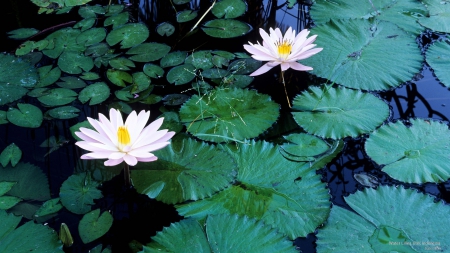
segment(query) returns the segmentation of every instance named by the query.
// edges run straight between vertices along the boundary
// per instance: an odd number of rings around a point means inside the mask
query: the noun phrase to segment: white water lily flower
[[[161,117],[145,127],[150,115],[149,111],[142,111],[137,115],[135,111],[131,111],[124,124],[120,111],[115,109],[110,109],[110,119],[108,120],[103,114],[99,113],[99,120],[95,120],[91,118],[87,118],[92,127],[94,127],[96,131],[86,128],[80,128],[80,132],[74,132],[82,140],[75,143],[78,146],[91,152],[81,156],[81,159],[109,159],[103,164],[106,166],[113,166],[119,164],[124,161],[129,165],[133,166],[140,162],[148,162],[157,160],[156,156],[150,152],[161,149],[170,144],[168,141],[176,132],[170,132],[166,129],[157,131],[164,121]]]
[[[312,67],[306,66],[299,63],[297,61],[305,59],[323,50],[323,48],[313,48],[317,45],[312,44],[318,35],[314,35],[308,38],[307,37],[310,31],[306,29],[302,30],[296,37],[295,31],[290,26],[283,37],[279,27],[274,30],[270,27],[270,35],[266,33],[263,29],[260,29],[260,34],[263,39],[263,46],[258,41],[258,44],[253,44],[249,42],[249,45],[244,45],[245,50],[252,54],[253,58],[260,61],[269,61],[249,76],[261,75],[277,65],[281,65],[281,70],[284,71],[290,68],[301,71],[308,71],[313,69]]]

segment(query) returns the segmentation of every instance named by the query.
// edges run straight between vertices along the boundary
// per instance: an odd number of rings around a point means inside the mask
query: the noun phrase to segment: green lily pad
[[[93,17],[89,18],[86,18],[76,23],[73,27],[74,28],[81,28],[79,29],[83,32],[91,28],[95,25],[97,19]]]
[[[81,220],[78,226],[79,234],[84,244],[86,244],[95,240],[106,234],[112,225],[113,221],[113,217],[109,212],[105,211],[100,216],[100,209],[97,209],[85,214]]]
[[[62,204],[60,202],[60,198],[56,198],[49,200],[42,204],[42,205],[36,212],[34,216],[37,217],[41,217],[47,215],[56,213],[63,208]]]
[[[7,115],[6,111],[1,111],[0,109],[0,124],[6,124],[8,123],[7,119]]]
[[[66,181],[64,181],[60,189],[60,194],[59,194],[62,205],[70,211],[77,214],[85,214],[91,210],[91,206],[94,204],[93,200],[98,199],[102,197],[101,191],[97,189],[98,183],[90,178],[90,176],[85,173],[81,173],[70,176]]]
[[[364,93],[360,91],[344,88],[333,88],[325,86],[323,88],[313,87],[294,98],[292,115],[297,123],[307,132],[325,138],[339,139],[350,136],[355,137],[372,131],[386,120],[390,114],[388,105],[380,99],[369,93]]]
[[[394,24],[386,21],[378,21],[370,22],[366,20],[332,20],[328,23],[313,28],[310,33],[318,36],[315,43],[324,50],[308,59],[302,60],[302,64],[313,67],[312,73],[320,77],[326,78],[336,83],[347,87],[366,90],[386,90],[397,87],[407,81],[411,80],[415,74],[421,72],[423,58],[414,38],[409,35]],[[334,45],[329,47],[326,45]]]
[[[182,140],[181,147],[176,148],[172,145],[153,153],[158,157],[157,161],[150,163],[138,163],[131,172],[131,176],[134,186],[138,192],[166,203],[173,204],[182,202],[188,200],[196,200],[208,197],[230,185],[235,175],[235,166],[230,156],[210,145],[189,139]]]
[[[57,85],[62,88],[71,89],[77,89],[86,87],[86,82],[79,78],[74,76],[66,76],[61,78],[62,82],[57,82]]]
[[[312,5],[310,13],[313,20],[316,25],[321,25],[327,22],[331,19],[337,20],[338,19],[369,19],[374,18],[378,20],[389,21],[398,26],[406,31],[417,35],[424,30],[417,22],[418,18],[427,16],[428,12],[424,5],[418,1],[410,0],[405,0],[391,1],[387,0],[367,1],[360,1],[352,3],[342,0],[330,1],[322,0],[318,0]]]
[[[156,28],[157,33],[161,36],[170,36],[174,33],[175,29],[175,27],[171,24],[167,22],[162,22],[164,23],[159,24]]]
[[[34,105],[18,103],[17,105],[18,109],[14,108],[10,108],[7,112],[7,117],[8,121],[16,125],[21,127],[36,128],[40,126],[43,120],[43,115],[40,109]]]
[[[132,83],[132,76],[128,73],[123,71],[111,69],[108,69],[106,74],[107,74],[108,79],[114,84],[121,87],[125,87],[126,86],[125,82],[130,83]]]
[[[450,140],[450,132],[447,125],[432,120],[414,119],[410,121],[413,126],[407,127],[401,122],[392,123],[381,127],[376,131],[371,133],[365,144],[365,149],[367,153],[376,163],[386,165],[381,169],[393,178],[408,183],[443,182],[450,178],[450,161],[448,155],[450,151],[447,144]]]
[[[125,24],[128,23],[129,17],[129,13],[127,12],[123,12],[116,14],[109,17],[105,19],[104,23],[104,27],[105,26],[113,25],[113,28],[117,28],[117,27]]]
[[[20,160],[22,156],[22,152],[18,146],[13,143],[12,143],[6,147],[2,152],[0,155],[0,162],[4,168],[10,161],[12,167],[15,167]]]
[[[36,88],[27,93],[28,96],[31,97],[39,97],[47,94],[47,93],[49,89],[47,88]]]
[[[449,69],[450,65],[449,66],[450,58],[448,54],[450,50],[450,45],[448,40],[443,41],[437,41],[428,48],[426,52],[426,60],[427,62],[433,70],[433,71],[436,76],[445,86],[450,88],[450,74],[447,70]]]
[[[286,235],[292,240],[298,237],[303,237],[310,233],[315,231],[316,227],[323,223],[328,216],[330,209],[330,197],[324,183],[320,181],[321,176],[317,174],[314,164],[307,162],[293,162],[286,159],[280,154],[277,147],[267,142],[252,142],[241,144],[236,149],[235,144],[223,147],[226,151],[232,155],[238,165],[238,174],[236,180],[239,184],[231,186],[209,198],[176,206],[179,214],[185,217],[192,217],[200,220],[211,214],[238,214],[260,219],[266,224],[278,229],[282,233]]]
[[[110,66],[118,70],[130,70],[129,66],[130,67],[135,67],[135,66],[134,62],[124,57],[120,57],[109,60],[109,64],[112,65]]]
[[[82,72],[86,72],[91,70],[94,66],[94,63],[91,57],[85,56],[83,54],[75,52],[69,51],[65,51],[67,52],[62,53],[58,59],[58,67],[63,71],[70,74],[81,74]]]
[[[159,232],[152,238],[153,242],[143,247],[142,253],[171,252],[178,252],[193,253],[202,252],[206,253],[219,252],[251,252],[266,253],[279,252],[277,253],[298,252],[289,240],[277,231],[260,221],[246,217],[240,217],[237,215],[214,215],[207,218],[204,227],[198,222],[192,219],[186,219],[176,223],[172,223],[169,227],[164,228],[163,231]]]
[[[289,159],[296,161],[313,161],[315,156],[318,156],[326,152],[330,148],[328,144],[322,139],[315,136],[303,133],[293,134],[283,137],[289,142],[284,144],[280,147],[280,151],[282,155]]]
[[[185,60],[187,56],[187,52],[185,51],[176,51],[165,55],[161,60],[160,62],[160,66],[163,68],[176,66],[182,64]]]
[[[164,44],[152,42],[148,43],[144,43],[134,47],[130,49],[126,52],[126,54],[131,55],[133,55],[128,58],[134,61],[141,62],[148,62],[158,60],[165,56],[170,51],[170,47]]]
[[[0,105],[4,105],[15,101],[18,100],[27,94],[28,90],[26,88],[10,84],[0,82]]]
[[[247,75],[228,75],[230,76],[223,77],[220,83],[222,85],[225,87],[238,88],[244,88],[248,86],[254,79],[255,78]]]
[[[2,225],[0,228],[0,239],[2,243],[0,245],[0,252],[35,252],[58,253],[64,253],[61,242],[58,238],[57,233],[48,226],[45,226],[40,224],[36,224],[32,221],[29,221],[17,228],[20,222],[21,218],[14,215],[6,213],[4,210],[0,210],[0,220],[2,220]],[[27,238],[27,240],[23,240],[23,238]]]
[[[44,49],[48,46],[49,42],[50,41],[44,40],[40,40],[42,41],[33,42],[35,41],[26,41],[23,43],[16,49],[15,54],[18,56],[22,56],[34,51],[35,50],[39,50],[39,51]]]
[[[4,181],[0,182],[0,196],[2,196],[10,190],[16,183],[17,182],[13,182]]]
[[[91,6],[89,5],[85,5],[87,6],[82,6],[78,9],[78,13],[81,17],[86,18],[96,18],[97,16],[97,14],[105,14],[105,8],[104,6],[96,5]]]
[[[100,77],[98,73],[92,72],[84,72],[80,77],[81,79],[86,80],[92,81],[95,80],[100,79]]]
[[[203,31],[208,35],[212,37],[221,38],[230,38],[242,36],[246,34],[252,30],[251,25],[238,20],[230,19],[217,19],[206,22],[202,28]]]
[[[187,64],[191,64],[197,69],[203,69],[203,70],[212,68],[214,65],[212,62],[212,56],[211,51],[203,50],[202,51],[198,51],[193,53],[186,58],[185,63]]]
[[[8,195],[17,197],[21,198],[25,200],[32,200],[45,201],[50,199],[50,194],[48,180],[46,176],[39,167],[33,165],[28,163],[23,163],[19,162],[15,167],[9,166],[0,169],[0,181],[17,182],[11,189],[8,193]]]
[[[79,116],[78,113],[81,111],[77,108],[72,106],[63,106],[61,107],[54,108],[52,109],[47,111],[48,115],[49,115],[54,118],[59,119],[66,119],[75,118]]]
[[[42,51],[45,55],[53,59],[57,58],[65,51],[71,52],[70,56],[71,55],[83,52],[86,46],[78,44],[76,39],[81,32],[80,30],[71,28],[64,28],[52,33],[45,38],[54,46],[49,47]]]
[[[34,28],[20,28],[11,31],[7,33],[9,38],[12,39],[26,39],[38,33],[40,31]]]
[[[245,139],[256,137],[270,127],[277,119],[279,115],[279,105],[272,101],[268,95],[260,94],[252,90],[236,89],[224,89],[216,88],[207,96],[203,96],[193,95],[180,109],[180,116],[181,120],[186,126],[188,132],[203,140],[217,142],[221,142],[233,140],[243,141]],[[261,107],[262,103],[265,106]]]
[[[101,42],[105,39],[106,35],[106,30],[103,28],[92,28],[85,31],[78,35],[77,39],[77,43],[80,44],[87,46],[90,46]]]
[[[109,33],[106,38],[107,43],[112,47],[120,42],[120,44],[122,49],[130,48],[138,45],[145,41],[149,36],[149,32],[147,27],[142,23],[129,23],[131,24],[126,24],[117,28],[116,28]]]
[[[230,63],[228,67],[228,71],[233,74],[236,75],[243,75],[252,73],[260,67],[262,66],[261,61],[256,60],[252,58],[245,58],[241,59],[238,59]]]
[[[57,67],[53,68],[53,65],[49,65],[38,68],[39,77],[39,81],[35,87],[37,88],[40,87],[45,87],[50,85],[56,82],[61,76],[61,71],[59,67]]]
[[[103,102],[108,98],[110,94],[110,90],[107,84],[103,82],[98,82],[90,85],[85,88],[81,91],[80,92],[78,98],[83,104],[89,101],[89,105],[93,105],[102,103]]]
[[[70,103],[76,99],[77,93],[69,89],[63,88],[57,88],[49,90],[47,94],[37,98],[42,103],[48,106],[57,106],[64,105]]]
[[[177,22],[180,23],[187,22],[192,20],[197,17],[198,14],[197,11],[189,10],[185,10],[177,13],[176,18]]]
[[[18,58],[14,56],[5,54],[0,54],[0,88],[0,94],[2,93],[4,89],[8,89],[8,87],[19,87],[30,88],[34,87],[37,82],[39,78],[36,68],[31,64],[23,58]],[[1,105],[5,104],[3,101],[3,95],[0,95],[2,100],[0,101]],[[16,97],[14,90],[11,90],[12,96]],[[11,100],[13,101],[17,99]]]
[[[217,18],[227,18],[225,19],[232,18],[236,18],[244,14],[247,8],[247,7],[246,3],[242,0],[224,0],[217,2],[214,6],[211,11]]]
[[[93,57],[97,57],[102,56],[106,54],[110,48],[106,43],[100,43],[93,45],[86,48],[85,53],[85,55],[89,55]]]
[[[150,63],[146,63],[143,68],[143,72],[150,77],[155,78],[159,78],[163,76],[164,75],[164,71],[160,66]]]
[[[184,65],[176,66],[169,70],[166,77],[168,82],[172,84],[179,85],[185,84],[188,83],[194,79],[196,75],[195,72],[196,72],[196,68],[191,64],[182,64]]]
[[[317,231],[317,252],[394,252],[426,252],[430,250],[447,252],[450,248],[447,242],[447,229],[450,224],[448,219],[449,207],[440,202],[435,202],[434,197],[423,194],[411,189],[406,189],[402,187],[386,186],[381,186],[376,189],[368,188],[346,197],[345,200],[356,213],[348,211],[338,206],[334,206],[325,226]]]
[[[148,76],[143,72],[136,72],[132,74],[133,80],[133,85],[131,91],[133,94],[141,92],[148,89],[150,87],[151,81],[150,77]],[[151,91],[152,90],[148,91],[151,92]]]
[[[429,16],[426,16],[419,18],[419,23],[423,26],[432,30],[440,32],[450,33],[450,14],[449,16],[450,10],[450,2],[446,1],[447,0],[441,1],[424,0],[423,2],[427,7],[429,11]]]
[[[0,196],[0,210],[5,210],[9,209],[13,207],[21,201],[22,201],[22,199],[17,197],[11,196]]]

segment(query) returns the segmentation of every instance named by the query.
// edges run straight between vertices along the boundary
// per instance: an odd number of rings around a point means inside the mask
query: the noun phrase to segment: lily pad
[[[417,22],[418,18],[427,16],[428,12],[424,5],[418,1],[410,0],[397,0],[399,1],[382,0],[350,2],[343,0],[325,1],[327,0],[318,0],[312,5],[310,13],[315,24],[320,25],[325,23],[332,19],[336,20],[339,19],[367,19],[374,18],[378,20],[389,21],[398,26],[406,31],[417,35],[424,30]]]
[[[242,0],[224,0],[217,2],[214,6],[211,11],[217,18],[227,18],[225,19],[232,18],[236,18],[244,14],[247,8],[247,7],[246,3]]]
[[[35,87],[45,87],[50,85],[54,83],[59,79],[61,75],[61,71],[59,67],[55,67],[54,69],[52,65],[49,65],[38,68],[39,77],[39,81]]]
[[[32,221],[29,221],[17,228],[18,224],[20,223],[21,217],[6,213],[4,210],[0,210],[0,220],[2,220],[2,225],[0,228],[0,239],[2,243],[0,245],[0,252],[37,252],[60,253],[65,253],[62,249],[62,245],[58,238],[57,233],[48,226],[45,226],[40,224],[36,224]],[[27,240],[23,240],[23,238],[27,238]]]
[[[202,70],[208,69],[213,67],[214,65],[212,62],[212,56],[211,51],[203,50],[202,51],[198,51],[193,53],[186,58],[185,63],[187,64],[191,64],[197,69],[204,69]]]
[[[92,28],[85,31],[78,35],[77,39],[77,43],[86,46],[90,46],[101,42],[105,39],[106,35],[106,30],[103,28]]]
[[[393,178],[408,183],[443,182],[450,178],[450,160],[449,156],[450,150],[448,144],[450,140],[450,132],[447,125],[433,120],[414,119],[409,122],[413,125],[409,127],[405,125],[400,121],[382,126],[376,132],[371,133],[365,144],[365,149],[367,153],[376,163],[386,165],[381,169]]]
[[[345,200],[356,213],[344,209],[338,206],[334,206],[325,226],[318,231],[317,238],[317,252],[394,252],[425,252],[429,250],[434,250],[444,252],[449,251],[450,247],[447,243],[447,233],[450,222],[447,218],[450,208],[441,202],[435,203],[434,197],[423,194],[411,189],[406,189],[402,187],[386,186],[381,186],[376,189],[368,188],[346,197]]]
[[[122,49],[130,48],[134,46],[138,45],[145,41],[149,36],[149,32],[147,27],[142,23],[129,23],[131,24],[126,24],[117,28],[113,30],[107,35],[106,40],[109,45],[113,46],[119,43]]]
[[[127,12],[123,12],[116,14],[109,17],[105,19],[104,23],[104,27],[105,26],[113,25],[113,28],[117,28],[117,27],[125,24],[128,23],[129,19],[129,13]]]
[[[185,10],[177,13],[176,18],[177,22],[180,23],[187,22],[192,20],[197,17],[198,14],[197,11],[189,10]]]
[[[22,201],[22,199],[17,197],[11,196],[0,196],[0,210],[5,210],[9,209],[13,207],[21,201]]]
[[[83,104],[89,101],[89,105],[93,105],[102,103],[103,102],[108,98],[110,94],[110,90],[107,84],[103,82],[98,82],[92,84],[80,91],[78,98]]]
[[[159,66],[154,64],[148,63],[146,64],[145,64],[143,68],[143,72],[150,77],[155,78],[159,78],[163,76],[164,74],[164,70]]]
[[[56,213],[63,208],[62,203],[61,205],[60,200],[59,198],[55,198],[50,200],[49,200],[42,204],[42,206],[36,211],[35,216],[35,217],[39,217],[51,214]]]
[[[22,156],[22,152],[18,146],[13,143],[12,143],[9,145],[1,152],[0,157],[0,162],[3,167],[7,167],[6,166],[10,161],[12,167],[15,167],[20,160]]]
[[[360,91],[344,88],[333,88],[324,86],[324,88],[312,87],[300,95],[296,96],[293,102],[293,110],[292,114],[297,124],[309,133],[325,138],[339,139],[350,136],[355,137],[359,135],[373,131],[387,119],[389,115],[389,106],[384,102],[370,93],[364,93]]]
[[[28,89],[15,85],[0,82],[0,105],[4,105],[15,101],[18,100],[28,93]]]
[[[32,28],[20,28],[11,31],[7,33],[9,38],[14,39],[26,39],[38,33],[39,31],[39,30]]]
[[[323,140],[315,136],[303,133],[293,134],[283,137],[289,142],[284,144],[280,147],[280,151],[286,158],[291,159],[295,161],[314,161],[315,159],[314,157],[324,153],[330,148],[328,144]]]
[[[132,76],[128,73],[123,71],[111,69],[108,69],[106,74],[107,74],[108,79],[114,84],[121,87],[125,87],[126,86],[125,82],[130,83],[132,82]]]
[[[157,33],[161,36],[170,36],[174,33],[175,29],[175,27],[171,24],[167,22],[162,22],[164,23],[159,24],[156,28]]]
[[[47,91],[49,92],[45,95],[38,97],[38,100],[42,103],[48,106],[57,106],[64,105],[70,103],[76,99],[77,93],[69,89],[63,88],[57,88]]]
[[[206,253],[219,252],[249,252],[268,253],[277,252],[282,253],[293,252],[297,252],[291,241],[275,230],[260,221],[246,217],[240,217],[237,215],[216,215],[207,217],[204,228],[199,222],[192,219],[186,219],[176,223],[172,223],[169,227],[164,228],[162,232],[158,232],[156,236],[152,237],[153,242],[143,248],[142,253],[171,252],[178,252],[193,253],[202,252]]]
[[[7,117],[8,121],[16,125],[21,127],[36,128],[40,126],[43,120],[43,115],[40,109],[34,105],[18,103],[17,105],[18,109],[14,108],[10,108],[7,112]]]
[[[176,66],[169,70],[166,77],[168,82],[172,84],[179,85],[185,84],[188,83],[194,79],[196,75],[195,72],[196,72],[196,68],[191,64],[182,64],[184,65]]]
[[[135,66],[134,62],[124,57],[117,57],[119,58],[114,58],[109,61],[110,66],[118,70],[130,70],[129,66],[130,67],[135,67]]]
[[[4,181],[0,182],[0,196],[2,196],[10,190],[16,183],[17,182],[13,182]]]
[[[113,221],[112,215],[108,212],[103,212],[100,216],[100,209],[97,209],[85,214],[81,220],[78,226],[79,234],[84,244],[86,244],[95,240],[106,234],[112,225]]]
[[[131,172],[131,178],[136,189],[139,193],[148,195],[150,197],[171,204],[179,203],[188,200],[197,200],[212,196],[216,192],[221,190],[230,185],[235,175],[235,165],[231,157],[224,152],[217,149],[210,145],[189,139],[182,140],[181,147],[176,148],[172,145],[163,149],[159,150],[153,153],[159,158],[155,162],[149,163],[139,163]]]
[[[18,58],[14,56],[5,54],[0,54],[0,91],[1,105],[5,104],[3,100],[2,90],[6,89],[9,87],[19,87],[30,88],[34,87],[37,82],[39,78],[36,68],[31,64],[27,61],[22,58]],[[14,96],[14,90],[11,90],[12,95]]]
[[[83,214],[88,212],[91,210],[91,206],[94,204],[93,200],[98,199],[102,197],[101,191],[97,189],[98,183],[90,178],[90,176],[85,173],[81,173],[70,176],[66,181],[64,181],[60,189],[60,194],[59,194],[61,202],[68,210],[76,214]]]
[[[48,40],[52,46],[42,51],[45,55],[53,59],[58,58],[62,53],[67,51],[72,53],[69,55],[80,53],[85,50],[85,46],[78,44],[76,39],[81,32],[80,30],[71,28],[65,28],[57,31],[53,33],[46,37],[46,40]]]
[[[47,111],[48,115],[49,115],[54,118],[59,119],[66,119],[75,118],[79,116],[78,113],[81,111],[77,108],[72,106],[63,106],[61,107],[54,108],[52,109]]]
[[[384,21],[352,20],[333,20],[323,25],[317,26],[311,29],[311,34],[319,35],[315,43],[320,47],[325,48],[321,52],[307,59],[302,60],[302,64],[313,67],[312,73],[320,77],[326,78],[336,83],[347,87],[366,90],[386,90],[397,87],[407,81],[411,80],[415,74],[421,72],[423,57],[414,39],[394,24]]]
[[[163,68],[176,66],[182,64],[185,60],[187,56],[187,52],[183,51],[176,51],[165,55],[161,60],[160,62],[160,66]]]
[[[65,51],[67,52],[62,53],[58,59],[58,67],[63,71],[70,74],[81,74],[82,72],[86,72],[91,70],[94,66],[94,63],[91,57],[85,56],[83,54],[75,52],[69,51]]]
[[[192,217],[200,220],[211,214],[239,214],[262,220],[266,224],[278,229],[282,233],[288,236],[291,240],[315,231],[316,227],[323,223],[328,216],[330,208],[329,195],[324,183],[320,181],[321,176],[317,174],[314,166],[307,162],[293,162],[286,159],[280,154],[277,147],[267,142],[251,142],[239,145],[237,150],[234,144],[223,148],[234,157],[238,167],[238,174],[236,180],[239,184],[231,186],[209,198],[176,206],[179,214],[185,217]]]
[[[450,33],[450,2],[446,1],[447,0],[442,1],[424,0],[423,2],[427,7],[429,11],[429,16],[421,17],[418,22],[423,26],[432,30],[440,32]]]
[[[74,76],[66,76],[61,78],[62,82],[57,82],[57,85],[62,88],[71,89],[75,89],[82,88],[86,87],[86,82],[79,78]]]
[[[238,37],[246,34],[252,30],[251,25],[238,20],[230,19],[217,19],[206,22],[202,28],[203,31],[208,35],[212,37],[219,38],[229,38]]]
[[[232,140],[241,141],[245,139],[257,137],[271,126],[277,119],[279,115],[279,105],[272,101],[268,95],[258,93],[252,90],[236,89],[224,89],[216,88],[207,96],[203,96],[193,95],[180,109],[180,116],[181,120],[186,126],[188,132],[203,140],[217,142],[223,142]]]
[[[144,43],[134,47],[130,49],[126,52],[126,54],[131,55],[133,55],[128,58],[134,61],[141,62],[148,62],[158,60],[165,56],[170,51],[170,47],[168,45],[159,43],[152,42],[150,43]]]
[[[426,52],[426,60],[427,62],[433,70],[433,71],[436,76],[445,86],[450,88],[450,74],[448,70],[450,66],[449,61],[450,63],[450,58],[448,54],[450,50],[450,42],[447,40],[443,41],[437,41],[428,48]]]

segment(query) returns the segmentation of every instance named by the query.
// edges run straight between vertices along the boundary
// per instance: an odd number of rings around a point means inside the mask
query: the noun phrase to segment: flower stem
[[[281,71],[282,82],[283,84],[286,97],[289,107],[290,108],[292,107],[290,101],[288,97],[286,88],[285,84],[284,75],[284,71]]]
[[[130,171],[129,165],[126,163],[124,163],[124,174],[125,186],[127,187],[131,186]]]

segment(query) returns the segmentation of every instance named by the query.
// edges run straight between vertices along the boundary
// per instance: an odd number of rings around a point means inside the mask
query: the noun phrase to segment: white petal
[[[146,152],[142,152],[132,151],[128,153],[128,154],[137,158],[149,158],[155,156],[154,154]]]
[[[106,158],[111,159],[116,160],[114,159],[119,159],[123,158],[126,154],[127,153],[119,152],[113,152]]]
[[[285,71],[290,68],[290,64],[288,63],[284,62],[280,64],[281,68],[281,71]]]
[[[277,54],[277,47],[275,45],[276,39],[275,41],[270,37],[269,36],[263,29],[260,29],[260,34],[264,41],[263,43],[266,48],[273,54]]]
[[[108,158],[111,153],[112,152],[91,152],[93,153],[88,153],[83,155],[82,157],[89,157],[88,158],[89,159],[101,159]],[[85,159],[87,158],[85,158],[83,158]]]
[[[111,132],[111,130],[107,126],[100,122],[96,120],[88,118],[89,123],[97,130],[99,134],[103,135],[108,138],[109,142],[103,142],[106,143],[116,146],[117,144],[117,138],[116,133]]]
[[[105,144],[110,146],[114,146],[113,145],[111,141],[108,136],[101,135],[101,134],[93,130],[86,128],[81,129],[80,127],[80,131],[82,131],[82,133],[95,140],[96,140],[96,142]]]
[[[164,118],[162,117],[154,121],[145,128],[143,129],[141,133],[133,144],[133,146],[141,146],[140,142],[145,141],[145,138],[148,138],[154,134],[159,128],[162,125]]]
[[[110,121],[112,125],[114,131],[118,131],[116,130],[121,126],[123,126],[123,121],[121,113],[119,110],[111,108],[110,111]]]
[[[142,158],[136,157],[137,161],[140,162],[149,162],[156,161],[158,158],[155,156],[148,158]]]
[[[86,135],[81,132],[74,132],[75,134],[76,135],[81,139],[84,141],[92,142],[96,142],[97,141],[93,139]]]
[[[297,62],[291,62],[290,65],[291,68],[299,71],[308,71],[313,70],[313,68],[308,66],[303,65]]]
[[[143,137],[145,138],[140,138],[140,141],[133,144],[132,149],[135,149],[143,146],[148,145],[156,141],[164,136],[168,131],[169,130],[165,129],[156,132],[149,136]]]
[[[120,159],[112,160],[114,159],[110,159],[104,162],[105,167],[106,166],[114,166],[119,164],[124,161],[122,160],[124,159]]]
[[[106,132],[107,132],[109,137],[113,136],[113,139],[110,139],[115,143],[117,143],[117,129],[113,127],[113,126],[109,119],[107,119],[104,115],[99,113],[99,121],[102,125],[105,131]]]
[[[316,54],[323,50],[323,48],[313,48],[315,49],[311,49],[308,51],[304,52],[297,56],[292,59],[296,61],[305,59],[311,57],[311,56]]]
[[[275,66],[279,65],[281,63],[277,62],[269,62],[265,64],[258,69],[254,72],[251,74],[249,75],[251,76],[255,76],[260,75],[264,73],[265,73],[271,69]]]
[[[244,49],[251,53],[253,58],[262,61],[268,61],[276,59],[271,54],[266,51],[268,50],[259,45],[250,46],[248,45],[244,45]],[[262,50],[263,49],[265,50]]]
[[[113,146],[109,146],[101,143],[88,142],[84,141],[80,141],[75,143],[78,146],[86,150],[91,151],[114,151],[112,152],[118,151],[118,148]]]
[[[129,155],[125,155],[123,158],[123,159],[127,164],[131,166],[135,166],[137,163],[137,159],[133,156]]]
[[[133,135],[135,135],[133,139],[132,137],[132,141],[135,142],[143,130],[147,123],[149,119],[150,115],[150,111],[147,111],[143,110],[141,111],[140,111],[137,117],[137,124],[133,126]]]

